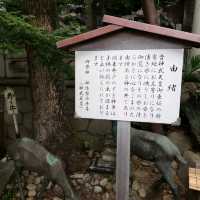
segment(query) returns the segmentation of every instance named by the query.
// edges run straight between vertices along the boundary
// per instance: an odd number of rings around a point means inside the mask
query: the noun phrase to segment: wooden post
[[[16,135],[19,136],[19,130],[17,120],[17,115],[15,114],[13,114],[14,128],[15,126]]]
[[[131,122],[119,121],[117,123],[117,160],[116,179],[116,199],[119,200],[128,200],[129,198],[129,184],[130,164],[130,136],[131,126]]]

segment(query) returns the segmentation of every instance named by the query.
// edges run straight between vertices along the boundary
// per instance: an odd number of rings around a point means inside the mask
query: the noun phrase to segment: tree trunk
[[[194,4],[195,0],[184,0],[184,10],[183,25],[183,31],[190,32],[191,32],[192,28],[193,19],[194,11]]]
[[[142,5],[145,18],[146,23],[158,25],[159,23],[158,17],[157,15],[157,11],[155,5],[154,0],[142,0]]]
[[[33,111],[33,123],[35,134],[35,138],[44,145],[49,148],[52,140],[56,142],[56,139],[62,140],[64,128],[63,116],[60,101],[60,95],[56,87],[55,76],[54,77],[54,82],[53,80],[47,66],[42,65],[36,61],[33,50],[28,46],[27,51],[30,70],[30,80],[32,89]],[[25,0],[25,7],[27,14],[34,16],[32,22],[33,25],[43,28],[51,32],[56,26],[56,0]]]
[[[102,19],[104,12],[104,0],[85,0],[85,6],[86,20],[86,24],[88,29],[91,30],[97,28],[97,26],[101,24]]]
[[[150,24],[159,25],[159,22],[156,8],[154,0],[142,0],[142,5],[145,18],[145,21]],[[164,133],[163,126],[160,124],[152,124],[152,131],[158,133]]]
[[[25,4],[24,5],[25,9],[25,13],[26,13],[33,16],[32,21],[32,23],[36,26],[41,27],[49,31],[51,31],[56,28],[57,24],[57,11],[56,0],[36,0],[38,1],[30,0],[24,0]]]
[[[85,7],[86,19],[86,23],[88,30],[91,30],[96,28],[97,26],[97,17],[93,8],[94,6],[94,0],[85,0]]]
[[[200,2],[199,0],[195,0],[194,14],[193,19],[193,23],[192,32],[195,33],[200,34],[200,20],[199,22],[200,16]],[[192,56],[199,55],[200,55],[200,50],[197,48],[193,48],[191,52]]]

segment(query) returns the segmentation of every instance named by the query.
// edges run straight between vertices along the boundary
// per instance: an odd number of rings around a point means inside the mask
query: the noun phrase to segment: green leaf
[[[193,57],[192,56],[190,64],[191,66],[191,72],[195,72],[196,70],[200,69],[200,55],[198,55]]]
[[[184,74],[183,79],[185,82],[200,82],[200,77],[199,77],[193,73],[197,72],[196,71],[200,69],[200,55],[198,55],[193,57],[192,57],[189,62],[186,66]]]

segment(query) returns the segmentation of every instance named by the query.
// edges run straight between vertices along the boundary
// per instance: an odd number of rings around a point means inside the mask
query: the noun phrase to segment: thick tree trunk
[[[28,46],[27,50],[30,69],[30,78],[32,89],[33,111],[33,122],[35,134],[35,138],[49,148],[51,141],[62,140],[63,132],[64,131],[63,126],[63,116],[60,101],[60,95],[57,90],[55,82],[56,78],[54,76],[54,82],[50,74],[47,66],[43,66],[35,60],[34,51]],[[28,14],[34,16],[31,24],[38,26],[52,32],[56,25],[56,0],[25,0],[25,8]]]
[[[43,27],[45,29],[49,31],[51,31],[56,28],[57,24],[57,11],[56,0],[36,0],[38,1],[30,0],[24,0],[25,4],[24,3],[25,11],[26,13],[33,16],[32,21],[33,24],[39,27]]]
[[[90,30],[97,28],[98,25],[101,24],[101,19],[104,13],[104,0],[85,0],[85,6],[86,22],[87,28]]]
[[[86,23],[88,30],[91,30],[96,28],[97,24],[97,19],[93,9],[93,6],[94,0],[85,0],[85,7],[86,19]]]
[[[194,13],[193,21],[192,32],[195,33],[200,34],[200,20],[199,22],[200,16],[200,2],[199,0],[195,0]],[[191,52],[192,56],[199,55],[200,55],[200,50],[197,48],[193,48]]]
[[[159,25],[159,22],[154,0],[142,0],[142,5],[145,18],[145,21],[150,24]],[[161,124],[152,124],[152,130],[153,132],[162,133],[164,132],[163,127]]]
[[[158,17],[157,15],[157,11],[155,5],[154,0],[142,0],[142,5],[145,18],[145,21],[150,24],[153,24],[158,25],[159,23]]]
[[[36,139],[44,144],[49,145],[49,142],[54,141],[56,142],[56,139],[62,139],[63,135],[64,128],[63,127],[63,119],[61,107],[60,102],[60,97],[54,82],[52,80],[47,67],[45,66],[38,66],[31,69],[31,80],[33,99],[33,123],[36,133]]]
[[[194,9],[194,4],[195,0],[184,0],[184,10],[183,25],[183,31],[191,32],[192,28],[193,19]]]

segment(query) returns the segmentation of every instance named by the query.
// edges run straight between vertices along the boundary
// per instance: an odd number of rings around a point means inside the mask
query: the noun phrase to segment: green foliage
[[[22,18],[14,16],[10,14],[5,12],[1,12],[0,15],[0,25],[1,23],[0,32],[0,42],[1,44],[0,48],[5,50],[12,51],[18,47],[22,47],[28,45],[32,47],[35,51],[42,64],[44,64],[51,65],[51,64],[54,59],[51,59],[50,55],[53,54],[57,54],[57,57],[60,53],[61,52],[56,53],[56,48],[55,44],[57,39],[43,30],[38,29],[25,22]]]
[[[65,52],[59,49],[57,49],[56,44],[57,41],[62,39],[76,34],[80,34],[83,29],[77,24],[72,24],[61,29],[57,30],[53,33],[48,33],[48,32],[35,27],[26,22],[23,18],[10,14],[7,12],[0,12],[0,50],[4,52],[15,52],[15,51],[28,46],[32,48],[34,52],[35,58],[37,58],[38,64],[48,66],[50,71],[54,72],[59,70],[63,70],[66,65],[63,61],[67,56]]]
[[[35,27],[26,22],[26,19],[30,16],[24,16],[23,4],[23,0],[0,0],[0,52],[7,53],[15,53],[25,49],[28,46],[32,48],[34,52],[34,56],[37,60],[38,64],[48,66],[50,71],[54,72],[60,70],[66,71],[65,77],[69,78],[73,78],[74,71],[73,66],[68,64],[68,67],[63,61],[65,57],[72,59],[71,55],[67,54],[63,51],[56,48],[56,41],[79,34],[87,29],[85,27],[80,25],[76,20],[64,19],[68,21],[63,28],[57,29],[54,33],[49,33],[46,31]],[[137,10],[141,8],[141,0],[110,0],[108,1],[104,1],[106,13],[118,16],[129,14],[133,11]],[[59,10],[65,9],[67,4],[84,5],[85,0],[57,0]],[[167,2],[170,3],[166,0],[156,0],[158,5],[162,5]],[[174,2],[172,0],[170,2]]]
[[[13,191],[6,191],[3,195],[1,200],[10,200],[14,199],[14,195],[15,196]]]
[[[84,0],[57,0],[57,4],[60,5],[73,4],[79,5],[84,3]]]
[[[155,0],[155,5],[156,3],[157,7],[164,7],[162,6],[166,7],[176,5],[179,0]]]
[[[86,31],[86,26],[80,26],[80,24],[76,22],[69,22],[69,25],[62,28],[58,29],[53,32],[53,35],[56,37],[66,38],[71,37],[75,35],[79,34]]]
[[[107,13],[110,14],[118,16],[126,15],[131,13],[132,11],[136,11],[142,7],[141,4],[141,0],[108,0],[110,1],[105,1],[105,8]],[[176,3],[180,0],[155,0],[155,3],[157,7],[169,6],[176,5]]]
[[[194,73],[198,71],[196,70],[200,70],[200,55],[198,55],[193,57],[192,57],[188,64],[186,65],[184,73],[184,78],[183,78],[185,82],[200,82],[200,78],[198,74],[198,76]]]
[[[4,6],[7,11],[14,12],[19,14],[22,13],[23,5],[23,0],[0,0],[0,4],[4,5]]]

